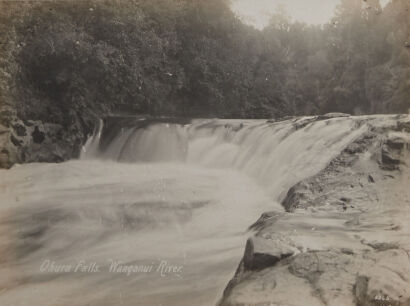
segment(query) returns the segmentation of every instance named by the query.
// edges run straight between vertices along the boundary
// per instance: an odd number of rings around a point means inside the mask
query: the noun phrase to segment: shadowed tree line
[[[358,114],[371,113],[406,113],[410,107],[410,2],[406,0],[392,0],[383,10],[377,0],[342,0],[332,20],[324,26],[313,26],[291,21],[285,12],[279,11],[273,15],[269,26],[260,31],[244,24],[230,10],[228,0],[149,0],[95,1],[82,1],[0,2],[0,66],[1,114],[3,123],[12,112],[17,112],[17,118],[37,120],[69,125],[73,117],[98,116],[121,112],[156,115],[202,117],[268,118],[289,115],[315,114],[336,111]]]

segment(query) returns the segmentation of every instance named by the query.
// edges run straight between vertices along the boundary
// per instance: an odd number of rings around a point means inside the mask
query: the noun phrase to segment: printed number
[[[374,299],[374,300],[379,301],[390,301],[390,298],[388,296],[376,295]]]

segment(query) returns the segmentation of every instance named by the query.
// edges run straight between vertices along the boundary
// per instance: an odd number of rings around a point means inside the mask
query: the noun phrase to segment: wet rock
[[[394,153],[386,147],[383,147],[382,150],[382,161],[383,165],[388,166],[396,166],[400,164],[400,158],[396,157]],[[392,167],[390,168],[394,168],[396,167]]]
[[[311,123],[317,120],[316,118],[306,118],[302,119],[297,119],[293,124],[294,128],[297,130],[301,129],[305,127]]]
[[[326,113],[326,114],[318,116],[318,119],[321,120],[336,118],[343,117],[349,117],[352,115],[345,113]]]
[[[404,149],[406,145],[406,141],[405,143],[404,139],[397,138],[395,139],[388,139],[386,143],[387,146],[391,149],[400,151]]]
[[[21,146],[23,142],[19,140],[12,134],[10,136],[10,140],[14,146],[19,147]]]
[[[45,138],[45,133],[40,131],[37,125],[32,133],[33,141],[38,144],[40,144],[44,142]]]
[[[285,198],[282,202],[282,206],[284,207],[286,211],[291,212],[295,210],[297,208],[306,207],[312,196],[312,193],[308,185],[303,183],[300,183],[289,189],[286,197]]]
[[[354,255],[354,251],[352,249],[348,248],[342,248],[341,251],[343,254],[350,255]]]
[[[267,213],[263,213],[259,219],[252,225],[249,228],[249,230],[254,230],[259,231],[263,229],[265,227],[271,225],[277,220],[281,218],[283,214],[276,212],[265,212]]]
[[[0,126],[0,150],[4,150],[0,155],[0,168],[9,168],[16,163],[45,162],[61,162],[69,159],[78,157],[82,144],[85,140],[85,131],[79,122],[75,122],[67,128],[60,124],[46,123],[41,121],[23,120],[15,119],[11,122],[10,127]]]
[[[403,228],[399,225],[396,225],[392,226],[393,227],[389,230],[395,231],[399,231]]]
[[[363,146],[359,145],[361,144],[355,143],[353,143],[347,147],[345,151],[350,154],[354,154],[361,153],[363,150]]]
[[[323,272],[320,267],[320,252],[307,252],[309,253],[298,254],[293,261],[289,266],[289,272],[295,276],[307,279],[311,282],[315,282],[320,276]]]
[[[245,250],[245,253],[243,258],[244,266],[246,270],[257,271],[273,266],[278,262],[283,259],[293,255],[294,251],[290,247],[286,245],[281,242],[263,238],[259,237],[253,237],[248,239]]]
[[[368,280],[369,281],[367,277],[362,275],[359,275],[356,280],[355,286],[354,287],[354,291],[358,306],[359,305],[365,305],[367,297],[368,284]]]
[[[30,120],[23,120],[24,125],[28,127],[32,127],[34,125],[32,121]]]
[[[381,160],[383,168],[387,170],[396,170],[400,164],[404,163],[402,154],[405,149],[410,149],[409,138],[406,134],[402,133],[390,133],[387,138],[382,147]]]
[[[25,129],[24,125],[20,124],[16,124],[13,126],[15,133],[16,131],[17,136],[25,136],[27,135],[26,128]]]
[[[394,243],[386,242],[362,242],[365,244],[369,246],[378,251],[384,251],[393,249],[397,249],[399,248],[398,244]]]
[[[399,121],[397,124],[397,130],[401,132],[405,132],[410,133],[410,121]]]
[[[349,203],[351,202],[351,199],[346,197],[341,197],[340,199],[342,202]]]

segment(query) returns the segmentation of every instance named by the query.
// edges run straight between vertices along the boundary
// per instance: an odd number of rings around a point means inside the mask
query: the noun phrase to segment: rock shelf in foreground
[[[250,228],[255,232],[247,243],[244,256],[233,278],[225,289],[220,305],[387,305],[410,305],[410,225],[408,221],[410,216],[410,121],[408,116],[398,117],[396,124],[376,126],[369,125],[369,132],[352,143],[320,173],[293,186],[282,203],[286,213],[267,212]]]

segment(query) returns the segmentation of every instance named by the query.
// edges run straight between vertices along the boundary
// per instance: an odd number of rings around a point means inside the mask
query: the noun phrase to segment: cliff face
[[[362,137],[352,143],[320,173],[300,182],[290,189],[282,203],[287,213],[266,213],[250,228],[255,232],[247,243],[244,255],[235,275],[225,290],[221,305],[410,305],[410,250],[408,217],[410,212],[410,194],[408,186],[410,179],[410,117],[402,116],[397,122],[374,126]]]
[[[0,124],[0,146],[1,150],[0,157],[0,168],[8,168],[17,163],[44,162],[61,162],[69,159],[78,157],[84,140],[87,136],[83,128],[78,122],[74,122],[70,128],[66,128],[61,125],[41,121],[27,120],[20,120],[14,117],[7,127]]]

